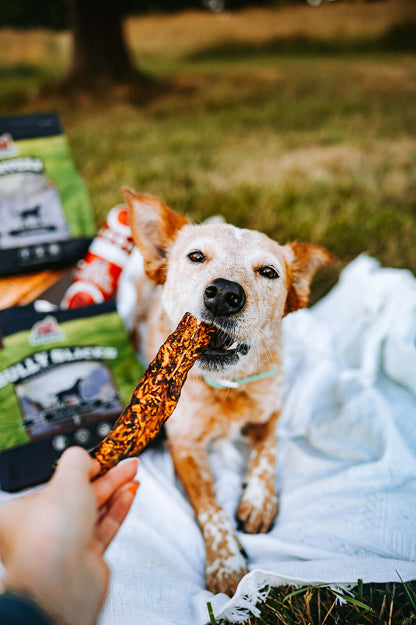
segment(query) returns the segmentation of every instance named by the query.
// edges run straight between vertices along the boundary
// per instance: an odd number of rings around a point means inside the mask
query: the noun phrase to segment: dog
[[[193,225],[183,216],[173,211],[156,197],[124,188],[133,238],[143,257],[145,275],[155,286],[147,318],[147,356],[152,359],[168,334],[173,331],[185,312],[189,312],[198,319],[215,326],[216,331],[207,349],[191,370],[174,413],[166,423],[167,440],[176,472],[192,505],[204,539],[206,555],[205,574],[207,590],[233,595],[241,578],[247,573],[247,558],[235,533],[234,524],[217,503],[207,452],[211,444],[220,439],[243,435],[250,445],[248,467],[236,516],[238,527],[249,533],[268,532],[278,512],[278,497],[275,491],[276,423],[282,409],[282,358],[281,327],[284,316],[307,305],[311,279],[318,268],[337,261],[324,247],[296,242],[281,245],[259,232],[223,223]]]

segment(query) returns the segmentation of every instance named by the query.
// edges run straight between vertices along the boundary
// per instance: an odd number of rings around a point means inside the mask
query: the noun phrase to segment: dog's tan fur
[[[148,315],[147,350],[149,358],[153,357],[160,345],[175,327],[185,312],[207,319],[204,309],[204,291],[214,279],[221,278],[240,284],[246,295],[244,308],[233,316],[231,337],[240,344],[250,345],[248,352],[239,354],[237,361],[226,365],[220,370],[212,370],[212,366],[198,361],[191,371],[176,409],[166,426],[169,445],[175,467],[194,509],[206,546],[206,582],[208,590],[233,594],[241,577],[247,572],[246,561],[231,521],[218,505],[206,450],[215,440],[243,433],[251,446],[248,469],[236,517],[245,532],[266,532],[273,523],[278,510],[278,500],[274,486],[276,450],[275,426],[281,410],[282,363],[281,358],[281,321],[284,315],[307,305],[311,279],[318,268],[335,260],[324,248],[310,244],[292,243],[282,246],[257,231],[240,229],[228,224],[191,225],[184,217],[175,213],[157,198],[125,189],[124,194],[130,210],[130,221],[135,242],[143,256],[146,275],[157,285]],[[248,383],[238,388],[214,389],[203,380],[205,373],[217,378],[238,379],[271,370],[275,366],[278,370],[273,376]],[[273,267],[278,273],[278,278],[269,279],[259,272],[263,267]],[[204,255],[203,262],[192,262],[188,254],[200,250]],[[215,317],[210,321],[217,325]]]

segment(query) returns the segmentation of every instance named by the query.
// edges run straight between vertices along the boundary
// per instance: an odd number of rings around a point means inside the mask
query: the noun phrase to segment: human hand
[[[132,504],[137,488],[134,478],[137,470],[138,459],[127,460],[92,482],[101,469],[98,461],[92,459],[85,450],[79,447],[71,447],[62,455],[55,473],[48,484],[41,490],[9,501],[0,508],[0,557],[6,569],[2,582],[5,590],[31,598],[57,625],[91,625],[95,623],[105,598],[109,580],[109,569],[103,558],[105,551],[117,533]]]

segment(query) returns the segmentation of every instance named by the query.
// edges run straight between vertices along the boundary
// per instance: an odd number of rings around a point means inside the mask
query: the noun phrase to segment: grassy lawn
[[[261,610],[261,617],[250,617],[244,625],[410,625],[416,623],[416,583],[363,584],[359,582],[356,589],[350,594],[338,594],[325,587],[317,588],[309,587],[298,589],[290,586],[272,589],[264,603],[258,606]],[[218,625],[231,625],[226,621],[220,621]]]
[[[59,110],[78,167],[88,187],[98,226],[111,206],[121,201],[120,187],[124,184],[159,196],[172,207],[198,220],[220,213],[237,226],[259,229],[283,242],[295,239],[326,245],[341,261],[340,268],[364,251],[385,265],[416,270],[416,3],[409,0],[390,0],[368,3],[334,1],[315,9],[301,5],[271,9],[251,9],[218,15],[202,12],[128,19],[126,33],[138,64],[156,80],[150,93],[127,94],[122,88],[96,102],[85,97],[72,103],[44,93],[44,86],[63,75],[68,65],[69,41],[68,33],[0,30],[0,114],[50,110]],[[275,589],[260,619],[250,619],[250,624],[410,623],[415,621],[416,608],[400,582],[386,586],[366,586],[355,598],[372,610],[350,602],[345,606],[335,605],[335,596],[328,590],[309,591],[284,599],[292,589]],[[322,274],[312,290],[315,300],[335,282],[338,268]]]

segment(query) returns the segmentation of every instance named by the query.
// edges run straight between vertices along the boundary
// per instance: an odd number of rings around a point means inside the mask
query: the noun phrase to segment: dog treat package
[[[72,264],[84,257],[95,231],[95,226],[85,186],[73,163],[67,140],[57,115],[51,112],[13,117],[0,117],[0,275],[20,274]]]
[[[53,467],[60,455],[68,446],[76,444],[91,449],[105,437],[130,399],[132,391],[143,374],[144,368],[131,347],[125,327],[112,301],[77,309],[37,312],[34,305],[10,308],[0,311],[0,485],[2,489],[11,492],[45,481],[52,475]]]
[[[106,221],[93,240],[85,258],[78,263],[73,282],[69,287],[61,303],[61,308],[74,308],[101,302],[111,299],[115,295],[122,270],[126,264],[133,249],[134,245],[128,219],[128,210],[126,205],[116,205],[109,211]]]

